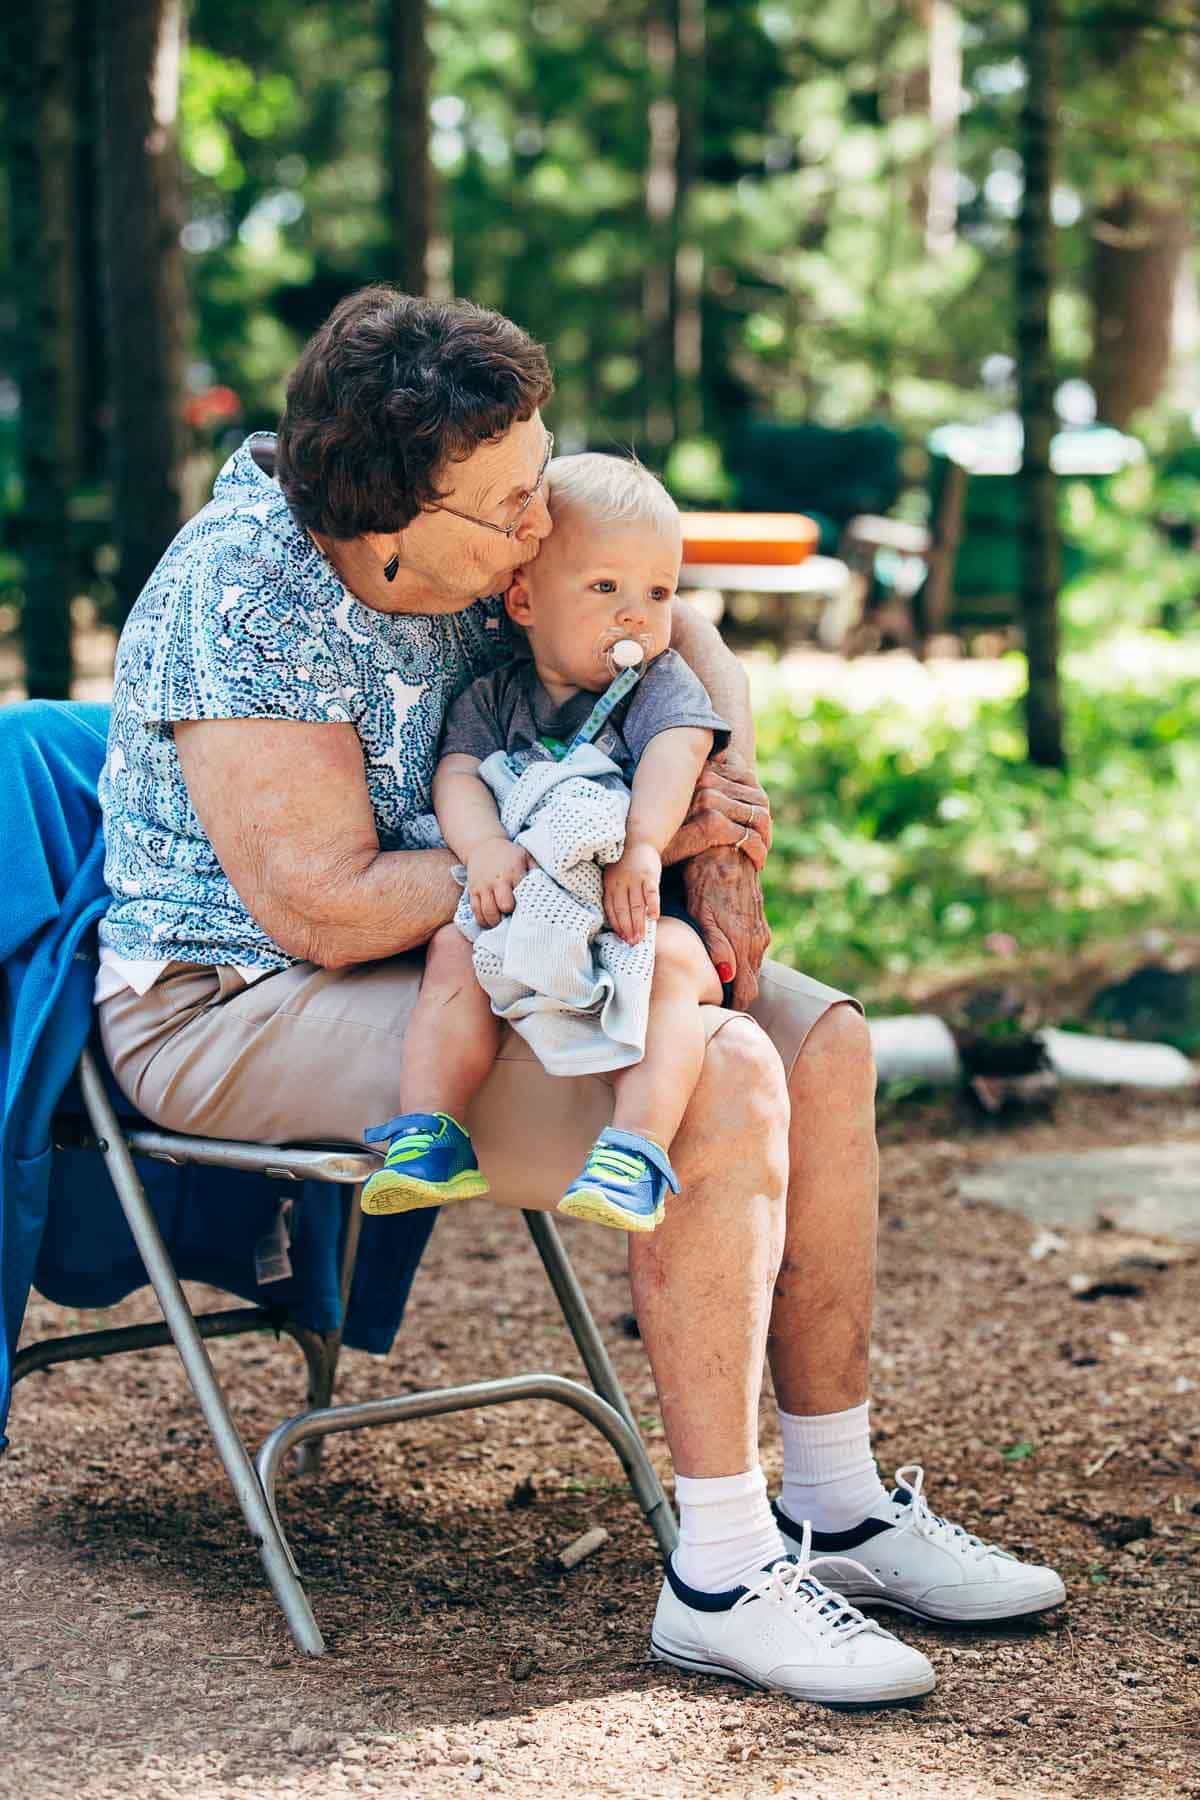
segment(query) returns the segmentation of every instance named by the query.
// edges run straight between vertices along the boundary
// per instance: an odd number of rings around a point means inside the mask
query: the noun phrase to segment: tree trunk
[[[394,278],[407,293],[424,296],[430,289],[430,256],[433,221],[433,184],[429,150],[429,60],[426,40],[427,0],[388,0],[387,23],[391,78],[388,119],[389,135],[391,244]]]
[[[674,429],[677,435],[690,435],[702,429],[701,379],[703,352],[702,334],[703,252],[700,244],[693,241],[688,227],[691,196],[697,177],[702,143],[706,20],[704,0],[676,0],[675,15],[676,46],[675,73],[677,132],[675,196],[672,222],[673,294]]]
[[[947,0],[930,0],[930,40],[929,61],[930,79],[929,112],[932,141],[927,180],[925,219],[926,247],[934,254],[943,254],[954,247],[957,223],[957,144],[963,93],[961,27],[957,8]]]
[[[647,232],[647,251],[642,285],[644,430],[649,445],[663,449],[675,437],[675,234],[679,122],[676,92],[677,40],[675,0],[652,0],[646,23],[646,57],[651,88],[647,116],[647,154],[644,201]]]
[[[929,125],[929,150],[911,166],[909,177],[909,201],[911,213],[931,254],[940,255],[954,247],[957,223],[957,145],[962,98],[961,22],[954,0],[908,0],[909,8],[924,40],[924,55],[920,63],[887,84],[890,116],[921,114]]]
[[[1022,563],[1021,600],[1028,671],[1026,717],[1030,759],[1039,766],[1065,766],[1058,667],[1058,590],[1060,557],[1055,487],[1050,454],[1055,425],[1055,382],[1049,317],[1055,264],[1051,205],[1056,151],[1057,79],[1060,0],[1028,0],[1025,50],[1026,84],[1020,122],[1020,144],[1024,167],[1024,196],[1018,224],[1016,277],[1018,373],[1024,447],[1021,475]]]
[[[688,240],[687,212],[699,162],[702,123],[705,35],[705,0],[654,0],[646,24],[646,51],[651,90],[647,119],[648,143],[644,203],[647,228],[647,256],[643,280],[643,367],[644,427],[648,443],[662,449],[681,434],[700,428],[701,314],[703,263],[701,248]]]
[[[22,633],[27,691],[31,697],[61,699],[69,695],[71,674],[70,609],[73,563],[68,514],[71,454],[72,330],[70,241],[74,79],[71,0],[44,0],[36,9],[6,12],[3,39],[7,170],[9,183],[12,275],[16,310],[17,371],[20,391],[19,447],[23,494],[19,541],[24,565]]]
[[[122,616],[127,614],[182,521],[182,373],[186,298],[181,252],[182,188],[176,129],[183,28],[181,0],[101,0],[103,173],[103,239],[113,426],[111,452],[115,538],[119,555],[118,600]]]
[[[104,420],[107,398],[107,355],[101,227],[100,169],[102,152],[100,109],[100,55],[96,0],[75,0],[75,147],[73,193],[75,416],[76,479],[89,486],[103,482],[107,471],[107,435]]]
[[[1172,320],[1177,281],[1190,241],[1190,203],[1181,196],[1177,201],[1152,200],[1132,188],[1124,188],[1099,209],[1093,222],[1090,285],[1093,313],[1093,349],[1088,376],[1096,395],[1098,416],[1102,421],[1125,429],[1135,411],[1155,403],[1168,379],[1172,355]]]

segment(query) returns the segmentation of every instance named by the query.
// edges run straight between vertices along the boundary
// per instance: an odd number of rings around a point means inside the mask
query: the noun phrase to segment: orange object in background
[[[815,550],[820,536],[816,521],[800,514],[683,513],[681,517],[683,537],[683,562],[687,565],[788,565],[804,562]]]

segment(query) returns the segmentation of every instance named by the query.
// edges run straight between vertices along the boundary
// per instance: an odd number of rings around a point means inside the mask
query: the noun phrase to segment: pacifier
[[[650,646],[648,636],[644,635],[623,634],[618,637],[612,637],[600,647],[600,654],[613,678],[627,670],[636,668],[647,660]]]

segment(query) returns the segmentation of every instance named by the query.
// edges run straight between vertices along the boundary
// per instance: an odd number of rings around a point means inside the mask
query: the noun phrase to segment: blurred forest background
[[[914,972],[1047,953],[1200,925],[1200,310],[1197,297],[1200,31],[1194,0],[825,0],[354,0],[300,6],[276,0],[45,0],[5,14],[0,247],[0,694],[65,695],[84,664],[102,682],[115,631],[162,549],[247,429],[274,426],[296,350],[341,295],[371,279],[472,298],[508,313],[548,345],[559,383],[548,417],[562,449],[635,447],[687,506],[789,507],[820,516],[825,553],[846,555],[848,521],[866,512],[885,527],[856,545],[866,608],[843,648],[886,652],[943,569],[935,633],[916,647],[996,658],[992,682],[937,684],[798,692],[776,632],[754,664],[763,757],[780,824],[767,889],[779,954],[882,999]],[[1050,453],[1053,435],[1119,447],[1096,464]],[[969,551],[985,571],[971,605]]]

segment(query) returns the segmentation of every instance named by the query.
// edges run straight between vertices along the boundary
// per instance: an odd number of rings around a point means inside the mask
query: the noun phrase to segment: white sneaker
[[[853,1554],[856,1568],[869,1579],[848,1578],[844,1593],[855,1600],[897,1610],[920,1618],[957,1623],[983,1623],[1016,1618],[1054,1608],[1067,1598],[1061,1578],[1050,1568],[1021,1562],[1011,1553],[982,1540],[931,1512],[923,1495],[923,1469],[915,1464],[896,1470],[897,1489],[861,1525],[840,1533],[812,1533],[811,1541],[817,1555]],[[786,1542],[805,1543],[808,1526],[800,1528],[775,1504],[775,1515]]]
[[[777,1559],[754,1584],[715,1594],[692,1589],[680,1580],[669,1558],[652,1631],[651,1654],[682,1669],[719,1675],[759,1689],[780,1691],[798,1699],[842,1706],[883,1704],[915,1697],[932,1691],[936,1677],[929,1662],[810,1575],[812,1561],[849,1559],[810,1558],[806,1526],[799,1555]]]

